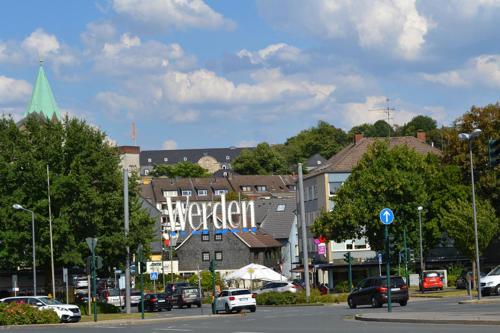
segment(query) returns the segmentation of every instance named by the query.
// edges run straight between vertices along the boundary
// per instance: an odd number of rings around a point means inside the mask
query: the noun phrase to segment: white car
[[[485,295],[496,294],[496,295],[500,295],[500,265],[491,270],[486,276],[480,278],[481,288],[481,293]]]
[[[268,292],[287,292],[296,293],[297,291],[297,286],[292,283],[288,282],[271,282],[266,284],[262,287],[254,291],[255,293],[260,294]]]
[[[239,312],[244,309],[248,309],[252,312],[256,312],[256,296],[246,289],[230,289],[228,290],[223,290],[215,300],[215,311],[217,314],[221,311],[224,311],[226,313],[231,313],[234,311]]]
[[[1,299],[0,301],[4,303],[15,303],[28,304],[37,307],[41,310],[50,309],[56,312],[61,322],[76,322],[80,321],[81,317],[81,313],[79,307],[75,305],[69,304],[64,304],[56,300],[50,298],[46,296],[18,296],[16,297],[10,297]]]

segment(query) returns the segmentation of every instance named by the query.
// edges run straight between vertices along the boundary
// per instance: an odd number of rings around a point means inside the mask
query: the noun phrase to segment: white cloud
[[[32,87],[31,84],[23,80],[19,80],[0,75],[0,104],[14,103],[19,102],[23,102],[27,103],[32,91]]]
[[[114,11],[146,27],[157,29],[167,30],[173,28],[182,30],[188,28],[207,28],[211,29],[222,28],[234,28],[234,22],[224,18],[221,14],[215,11],[211,8],[202,0],[150,0],[146,1],[140,0],[113,0],[113,7]]]
[[[134,118],[134,113],[140,110],[140,103],[134,98],[118,94],[119,93],[108,91],[104,91],[97,94],[95,98],[97,102],[105,107],[108,112],[112,115],[118,115],[124,112],[130,120]]]
[[[278,0],[258,0],[259,12],[272,24],[288,30],[292,29],[329,39],[344,38],[350,38],[354,32],[361,47],[371,49],[390,50],[394,53],[406,59],[414,59],[420,54],[425,43],[425,37],[429,30],[433,27],[433,23],[427,18],[420,14],[416,6],[416,0],[358,0],[354,1],[346,0],[333,1],[325,0],[313,1],[305,3],[301,0],[293,0],[284,5]]]
[[[167,139],[169,140],[164,141],[162,145],[162,149],[169,150],[173,150],[177,149],[177,145],[178,146],[176,141],[172,139]]]
[[[47,57],[51,53],[57,53],[60,49],[60,45],[58,40],[55,35],[51,35],[46,33],[43,29],[39,28],[33,32],[22,42],[22,46],[27,52],[32,53],[37,53],[38,57],[43,58]]]
[[[236,146],[240,148],[244,148],[253,147],[257,146],[258,142],[255,140],[243,140],[239,142],[238,142]]]
[[[477,15],[479,11],[484,10],[488,11],[496,7],[500,7],[500,0],[451,0],[450,7],[451,5],[451,9],[461,17],[469,19]]]
[[[306,62],[308,57],[298,48],[284,43],[278,43],[269,45],[263,49],[254,52],[243,49],[238,52],[237,55],[240,58],[247,59],[252,64],[260,64],[275,60],[276,61],[285,63],[296,62]]]
[[[471,59],[460,69],[432,74],[425,73],[421,74],[422,78],[428,81],[447,86],[461,86],[477,84],[489,87],[496,88],[500,88],[500,54],[492,54],[488,55],[481,55]]]

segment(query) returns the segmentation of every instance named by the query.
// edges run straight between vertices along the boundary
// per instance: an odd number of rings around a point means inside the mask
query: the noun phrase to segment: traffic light
[[[413,249],[408,249],[408,251],[409,261],[413,262],[415,261],[415,257]]]
[[[146,273],[147,269],[146,268],[146,262],[141,262],[139,263],[140,269],[140,274],[142,274]]]
[[[215,273],[216,265],[215,261],[213,259],[210,261],[209,268],[210,272]]]
[[[488,143],[488,148],[489,162],[491,167],[494,167],[500,164],[500,139],[495,139],[497,140],[489,140]]]
[[[345,261],[349,264],[351,264],[352,259],[351,254],[351,252],[346,252],[344,255],[344,261]]]

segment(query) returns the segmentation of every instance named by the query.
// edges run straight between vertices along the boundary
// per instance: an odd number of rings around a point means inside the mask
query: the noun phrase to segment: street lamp
[[[418,210],[419,221],[419,225],[420,245],[420,263],[421,277],[420,281],[421,285],[420,287],[422,292],[424,291],[423,286],[423,273],[424,269],[423,256],[422,234],[422,222],[421,213],[424,207],[420,206],[416,209]]]
[[[36,282],[36,265],[35,244],[35,231],[34,216],[34,212],[31,210],[27,209],[22,206],[18,204],[13,204],[13,208],[17,210],[23,210],[31,213],[32,215],[32,249],[33,269],[33,295],[36,296],[37,283]]]
[[[480,271],[479,252],[478,236],[477,225],[477,219],[475,198],[474,175],[473,165],[472,150],[472,140],[480,135],[482,129],[475,129],[470,133],[460,133],[458,136],[459,139],[463,141],[468,141],[469,146],[469,150],[471,173],[472,196],[473,214],[474,227],[475,247],[476,256],[477,274],[477,280],[476,280],[478,288],[478,300],[482,299],[481,298]]]

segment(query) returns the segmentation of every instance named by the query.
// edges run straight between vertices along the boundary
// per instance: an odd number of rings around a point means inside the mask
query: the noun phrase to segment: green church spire
[[[43,61],[40,61],[40,65],[35,85],[33,91],[31,100],[27,108],[25,116],[26,116],[32,113],[36,113],[42,115],[51,120],[55,119],[57,120],[61,120],[61,115],[55,100],[49,83],[46,77],[43,67]]]

